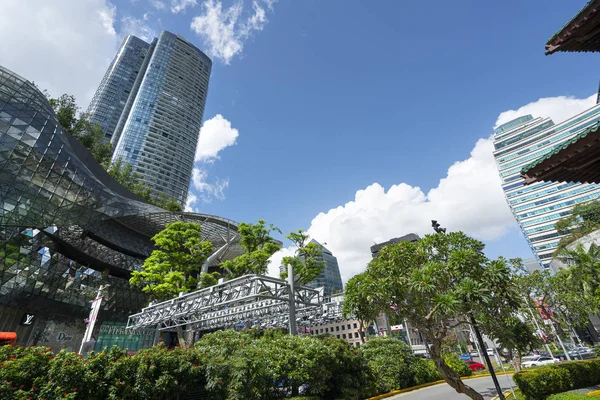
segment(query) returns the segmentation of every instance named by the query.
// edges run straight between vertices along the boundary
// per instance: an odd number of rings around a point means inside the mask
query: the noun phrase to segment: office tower
[[[116,128],[125,106],[134,86],[137,77],[143,75],[142,68],[150,45],[142,40],[132,35],[128,35],[124,40],[119,50],[104,76],[87,110],[91,123],[102,125],[106,140],[110,141]]]
[[[321,250],[320,254],[318,258],[325,263],[325,267],[319,276],[313,281],[305,285],[314,288],[324,287],[324,296],[328,297],[332,295],[343,291],[343,287],[337,259],[331,252],[317,241],[313,239],[310,243],[316,244]],[[280,269],[281,273],[285,270],[285,266],[281,265]]]
[[[384,247],[388,245],[396,244],[400,242],[408,241],[413,242],[417,242],[421,238],[417,234],[411,233],[397,238],[393,238],[385,242],[380,243],[372,246],[370,248],[373,259],[378,255],[379,251]]]
[[[137,77],[131,82],[131,76],[127,76],[127,84],[132,86],[125,103],[117,105],[123,110],[110,134],[114,150],[112,163],[119,159],[132,165],[135,171],[141,175],[142,182],[157,192],[162,192],[183,203],[187,197],[199,132],[202,122],[212,62],[204,53],[180,36],[164,31],[150,44],[146,43],[147,51],[141,64]],[[108,99],[111,85],[101,85],[95,97]],[[92,118],[96,118],[97,112],[92,112]],[[109,67],[108,78],[113,75]]]
[[[569,215],[576,204],[597,199],[600,195],[600,185],[571,182],[539,182],[524,187],[520,173],[522,168],[549,153],[558,145],[569,140],[593,124],[600,120],[600,105],[596,105],[586,111],[557,125],[549,118],[534,118],[530,115],[522,116],[497,127],[494,136],[494,154],[498,167],[506,200],[537,260],[545,268],[549,268],[553,253],[562,237],[555,228],[556,222]]]

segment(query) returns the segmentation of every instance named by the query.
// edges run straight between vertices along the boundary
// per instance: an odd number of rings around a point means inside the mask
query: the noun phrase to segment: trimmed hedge
[[[586,394],[565,393],[561,393],[559,394],[555,394],[548,397],[548,400],[591,400],[598,396],[590,396]]]
[[[513,379],[527,399],[534,400],[542,400],[553,394],[561,393],[576,389],[584,388],[600,384],[600,360],[588,360],[562,364],[522,371],[514,375]]]

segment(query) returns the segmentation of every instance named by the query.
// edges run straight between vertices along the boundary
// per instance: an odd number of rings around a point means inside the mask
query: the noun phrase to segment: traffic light
[[[432,226],[436,233],[444,233],[446,232],[446,228],[441,228],[439,223],[435,220],[432,220]]]

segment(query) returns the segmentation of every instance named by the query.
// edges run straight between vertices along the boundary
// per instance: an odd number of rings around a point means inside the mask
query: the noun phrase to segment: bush
[[[585,394],[565,393],[561,393],[559,394],[555,394],[548,397],[548,400],[590,400],[594,398]]]
[[[391,338],[372,338],[363,345],[362,350],[363,355],[367,361],[375,382],[378,393],[382,393],[397,389],[402,389],[410,386],[414,384],[413,374],[411,370],[411,365],[417,357],[414,356],[409,346],[400,340]]]
[[[438,381],[443,379],[442,375],[436,367],[433,361],[429,361],[421,358],[417,356],[413,361],[411,365],[411,373],[413,376],[413,381],[414,385],[420,385],[426,383]]]
[[[463,377],[467,376],[471,376],[473,372],[465,362],[461,360],[454,354],[445,354],[443,357],[446,364],[456,373],[460,376]]]
[[[531,370],[522,371],[514,375],[513,378],[521,391],[527,398],[533,400],[542,399],[546,399],[549,395],[587,387],[600,384],[600,360],[588,360],[568,363],[546,367],[542,367]]]

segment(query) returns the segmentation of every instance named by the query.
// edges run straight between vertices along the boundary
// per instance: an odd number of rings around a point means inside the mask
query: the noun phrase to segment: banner
[[[88,320],[88,325],[83,339],[83,343],[89,342],[92,338],[92,334],[94,327],[99,311],[102,300],[102,295],[92,302],[91,309]]]

